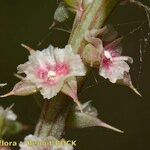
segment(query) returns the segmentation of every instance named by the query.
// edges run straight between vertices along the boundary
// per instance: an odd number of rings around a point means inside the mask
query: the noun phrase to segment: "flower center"
[[[56,72],[54,71],[50,71],[52,70],[49,71],[47,77],[48,75],[48,78],[52,79],[56,77]]]
[[[103,60],[103,67],[105,67],[105,69],[109,69],[112,62],[112,56],[110,52],[106,50],[104,52],[105,58]]]
[[[42,81],[45,85],[45,83],[49,85],[53,85],[58,82],[61,78],[67,76],[70,72],[70,70],[68,64],[64,63],[59,63],[55,65],[47,65],[46,67],[40,68],[36,71],[36,76],[40,79],[44,81]]]

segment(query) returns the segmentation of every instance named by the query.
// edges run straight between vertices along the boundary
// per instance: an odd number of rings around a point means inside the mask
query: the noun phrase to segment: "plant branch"
[[[71,109],[73,105],[73,101],[67,96],[61,93],[55,97],[50,100],[45,100],[41,114],[39,121],[36,127],[35,134],[35,135],[40,136],[53,136],[58,139],[61,138],[61,137],[64,132],[65,126],[65,122],[67,118],[68,114]],[[81,19],[81,21],[72,32],[68,43],[71,44],[72,47],[75,52],[78,53],[83,49],[86,43],[84,40],[84,36],[86,31],[94,28],[101,28],[112,11],[120,0],[94,0],[90,7],[85,11]],[[79,88],[80,90],[82,86],[86,79],[86,77],[84,78],[79,78],[78,81]]]

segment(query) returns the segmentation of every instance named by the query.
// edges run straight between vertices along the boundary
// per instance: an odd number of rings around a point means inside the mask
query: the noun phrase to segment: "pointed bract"
[[[26,80],[21,80],[23,81],[18,82],[14,87],[12,91],[6,94],[0,96],[1,97],[5,97],[13,95],[20,96],[25,96],[33,94],[37,92],[38,91],[35,85],[32,83]]]
[[[28,50],[30,54],[34,53],[35,51],[35,50],[28,46],[22,43],[21,46]]]
[[[77,90],[77,81],[75,77],[70,77],[72,78],[67,79],[65,82],[63,87],[61,91],[65,94],[71,97],[78,106],[81,112],[82,110],[81,105],[78,99]]]
[[[107,124],[101,120],[97,118],[97,110],[90,105],[90,102],[88,102],[86,103],[82,105],[81,105],[83,112],[79,112],[77,108],[74,110],[73,111],[70,115],[67,122],[67,126],[69,127],[78,128],[82,128],[93,127],[97,126],[106,128],[122,133],[124,132],[120,130]]]
[[[134,86],[133,86],[130,74],[126,72],[124,74],[124,78],[122,80],[118,80],[117,83],[124,85],[132,89],[137,95],[142,96]]]

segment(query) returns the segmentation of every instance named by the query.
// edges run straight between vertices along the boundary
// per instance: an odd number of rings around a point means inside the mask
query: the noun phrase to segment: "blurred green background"
[[[93,76],[90,76],[85,86],[83,91],[80,95],[82,102],[92,100],[92,104],[97,107],[101,119],[114,126],[125,131],[124,135],[106,129],[100,128],[76,129],[67,131],[66,136],[69,139],[77,140],[77,145],[76,149],[85,150],[148,150],[150,145],[150,87],[149,89],[150,81],[150,50],[149,43],[146,44],[145,36],[148,32],[147,23],[143,25],[142,29],[138,30],[132,34],[128,33],[140,25],[146,18],[144,10],[133,5],[118,6],[110,17],[107,23],[114,25],[119,34],[125,36],[123,43],[124,55],[128,55],[134,58],[134,63],[131,70],[132,77],[134,84],[138,88],[142,95],[142,98],[138,96],[126,87],[112,84],[97,75],[95,70],[94,74],[98,81],[98,85],[90,88],[86,88],[90,85],[96,84],[95,83]],[[16,70],[17,65],[24,63],[27,59],[28,52],[19,45],[22,43],[26,44],[36,49],[36,48],[41,49],[47,47],[50,43],[55,46],[62,47],[66,44],[70,34],[64,32],[55,30],[49,31],[48,28],[53,21],[53,15],[57,6],[55,0],[0,0],[0,83],[8,82],[8,86],[0,91],[1,94],[8,92],[18,80],[13,75]],[[34,126],[40,114],[40,108],[36,103],[32,96],[24,97],[17,97],[13,96],[0,100],[0,105],[8,106],[13,103],[16,105],[12,108],[18,116],[18,120],[28,125]],[[31,133],[31,132],[24,132],[14,137],[10,137],[6,140],[22,140],[25,135]],[[70,29],[72,18],[67,22],[63,23],[63,27]],[[142,49],[143,63],[139,62],[140,54],[140,42]],[[37,46],[38,42],[44,39],[42,46]],[[146,0],[143,3],[150,5],[150,1]]]

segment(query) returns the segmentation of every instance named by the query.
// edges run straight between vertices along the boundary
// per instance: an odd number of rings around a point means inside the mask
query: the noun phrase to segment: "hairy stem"
[[[73,103],[71,99],[63,94],[58,94],[57,96],[53,98],[49,101],[45,100],[41,114],[40,118],[35,130],[35,135],[40,136],[53,136],[59,139],[62,135],[64,131],[65,127],[65,122],[67,118],[68,114],[72,107]],[[79,24],[76,27],[71,34],[70,38],[68,43],[71,44],[72,47],[76,53],[79,53],[83,49],[85,45],[84,36],[86,31],[95,28],[101,28],[112,11],[120,0],[94,0],[93,2],[84,13]],[[82,79],[78,79],[79,88],[79,90],[85,81],[86,77]]]

